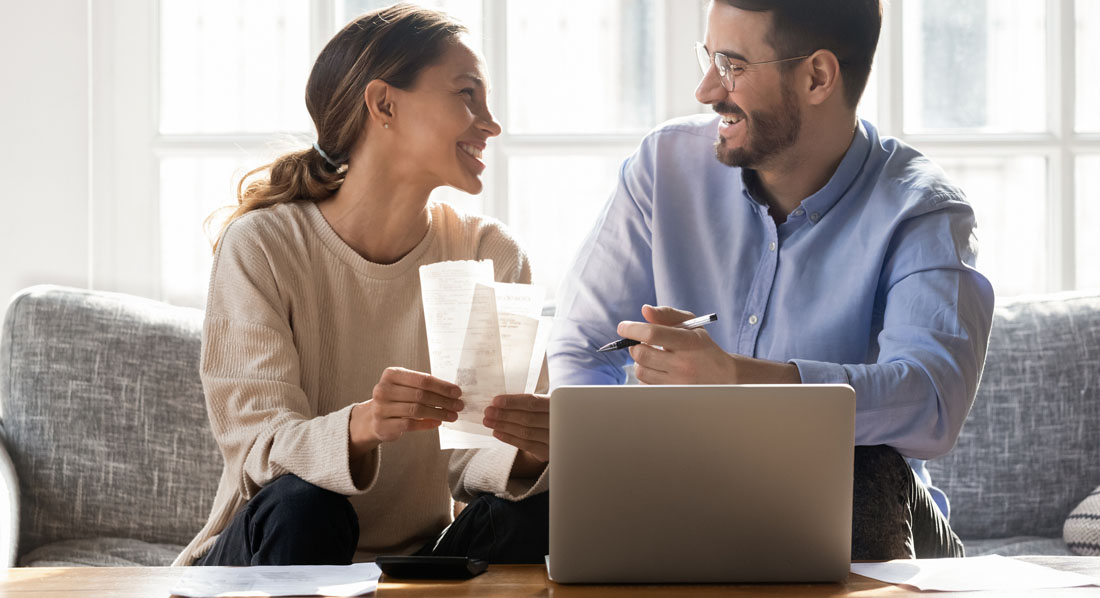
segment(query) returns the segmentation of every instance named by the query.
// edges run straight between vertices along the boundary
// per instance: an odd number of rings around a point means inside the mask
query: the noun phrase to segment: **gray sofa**
[[[220,475],[221,458],[208,428],[198,371],[201,312],[123,295],[41,285],[21,292],[9,303],[0,342],[0,417],[4,452],[0,450],[0,504],[0,518],[0,557],[5,565],[167,565],[204,522]],[[1100,482],[1100,294],[1047,296],[1004,304],[997,308],[986,368],[977,401],[955,451],[931,464],[932,476],[953,500],[952,522],[972,554],[1069,554],[1061,538],[1062,523],[1070,510]]]

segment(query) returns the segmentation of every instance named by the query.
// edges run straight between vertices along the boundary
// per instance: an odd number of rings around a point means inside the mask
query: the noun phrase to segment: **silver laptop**
[[[550,579],[560,583],[817,582],[845,580],[850,566],[855,391],[848,385],[634,386],[569,386],[556,389],[551,398]]]

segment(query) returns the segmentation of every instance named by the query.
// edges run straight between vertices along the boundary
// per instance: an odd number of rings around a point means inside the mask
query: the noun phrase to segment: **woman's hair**
[[[445,51],[448,43],[468,29],[443,13],[400,2],[392,6],[367,13],[348,24],[327,43],[314,64],[306,86],[306,106],[318,133],[315,147],[285,154],[243,176],[237,187],[238,205],[220,227],[218,239],[232,221],[251,211],[295,200],[317,201],[329,197],[339,189],[346,174],[346,162],[369,117],[364,98],[365,87],[372,80],[379,79],[399,89],[410,88],[422,70],[436,62]],[[218,213],[207,219],[208,224]]]

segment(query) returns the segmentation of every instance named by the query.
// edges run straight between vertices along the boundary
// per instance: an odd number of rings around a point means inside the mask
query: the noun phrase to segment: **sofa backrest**
[[[951,525],[963,539],[1005,538],[1020,535],[1060,537],[1067,513],[1100,484],[1100,294],[1059,294],[1014,300],[998,305],[995,312],[985,367],[976,400],[955,448],[947,456],[927,463],[934,484],[945,490],[951,502]]]
[[[4,440],[19,476],[21,510],[19,551],[22,555],[43,544],[62,539],[94,537],[122,537],[159,543],[186,544],[205,522],[218,484],[223,460],[210,432],[199,374],[202,312],[125,295],[42,285],[22,291],[9,304],[0,341],[0,418]]]

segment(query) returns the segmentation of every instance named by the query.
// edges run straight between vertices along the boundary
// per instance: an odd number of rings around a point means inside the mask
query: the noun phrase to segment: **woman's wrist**
[[[535,478],[542,474],[548,462],[539,459],[530,452],[523,450],[518,450],[511,472],[511,477],[520,478]]]
[[[349,421],[349,456],[352,461],[360,460],[365,457],[382,443],[372,432],[369,424],[372,406],[369,401],[355,405],[352,409]]]

